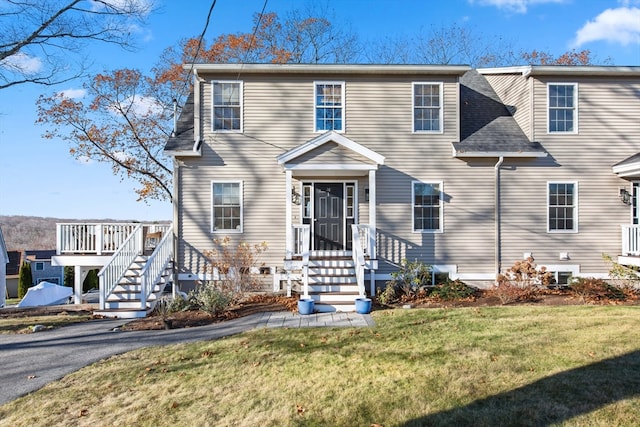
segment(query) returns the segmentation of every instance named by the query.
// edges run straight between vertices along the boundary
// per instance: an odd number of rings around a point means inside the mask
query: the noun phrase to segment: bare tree
[[[2,0],[0,4],[0,82],[0,89],[20,84],[31,83],[46,85],[54,85],[81,76],[85,71],[84,60],[81,55],[83,47],[89,42],[99,42],[116,45],[126,49],[133,49],[132,37],[138,27],[154,8],[152,0]]]

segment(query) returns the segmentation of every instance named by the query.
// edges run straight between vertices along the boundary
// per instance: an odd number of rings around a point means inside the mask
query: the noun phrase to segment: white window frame
[[[39,262],[35,262],[35,271],[44,271],[45,267],[45,263],[43,262],[37,261]]]
[[[346,128],[346,108],[345,87],[346,85],[344,81],[314,81],[313,84],[313,129],[315,133],[324,133],[332,130],[338,133],[344,133]],[[319,129],[317,126],[317,113],[318,109],[322,107],[317,104],[317,91],[318,85],[341,85],[341,107],[340,105],[342,120],[342,129]],[[329,107],[332,108],[339,108],[337,107]]]
[[[422,133],[441,134],[445,131],[443,130],[444,122],[443,118],[444,114],[444,109],[443,82],[413,82],[412,85],[411,109],[412,125],[412,133]],[[436,109],[432,107],[420,107],[416,106],[415,100],[416,92],[416,86],[423,85],[438,86],[439,90],[439,108],[438,106],[439,114],[439,130],[416,130],[415,114],[416,108],[427,108]]]
[[[244,220],[243,201],[244,197],[243,196],[244,191],[243,186],[243,180],[212,180],[210,185],[211,197],[210,201],[211,215],[211,224],[210,228],[212,233],[221,234],[239,234],[243,233]],[[214,188],[214,184],[238,184],[239,188],[240,221],[240,229],[217,229],[215,226],[215,221]]]
[[[244,114],[243,105],[243,81],[235,80],[215,80],[211,82],[211,128],[213,132],[220,133],[243,133],[243,118]],[[239,114],[240,124],[239,129],[216,129],[215,122],[216,121],[215,114],[216,105],[215,102],[215,88],[216,84],[239,84]]]
[[[579,215],[578,213],[579,201],[578,197],[579,193],[578,181],[548,181],[546,187],[546,201],[545,205],[547,214],[546,213],[547,221],[547,233],[573,234],[578,233],[578,221]],[[550,224],[550,217],[549,212],[551,207],[550,203],[550,184],[572,184],[574,189],[573,200],[573,222],[574,226],[573,229],[567,230],[563,230],[551,229]]]
[[[411,183],[411,227],[413,233],[442,233],[444,230],[443,223],[444,225],[444,200],[443,181],[429,181],[413,180]],[[415,186],[416,184],[439,185],[439,224],[438,229],[415,229]]]
[[[547,134],[578,134],[578,125],[579,121],[578,102],[579,97],[578,96],[578,83],[566,82],[547,82]],[[550,115],[552,109],[550,99],[550,86],[573,86],[573,130],[569,131],[565,131],[551,130],[551,113]],[[564,109],[569,109],[567,108],[561,108]]]

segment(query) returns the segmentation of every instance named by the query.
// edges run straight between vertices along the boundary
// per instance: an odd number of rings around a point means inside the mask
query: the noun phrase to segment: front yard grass
[[[101,361],[0,408],[0,425],[20,426],[71,425],[201,426],[372,426],[468,425],[479,426],[531,426],[548,425],[635,426],[640,418],[640,307],[623,306],[515,306],[443,309],[382,310],[371,314],[377,326],[369,328],[263,329],[210,342],[142,349]]]
[[[74,323],[87,321],[93,317],[90,313],[83,314],[69,313],[62,313],[55,315],[32,316],[16,317],[0,317],[0,334],[25,333],[31,333],[35,325],[41,325],[45,328],[55,328],[60,327]]]

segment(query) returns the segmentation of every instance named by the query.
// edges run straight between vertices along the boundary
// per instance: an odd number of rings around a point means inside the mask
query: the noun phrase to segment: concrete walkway
[[[0,335],[0,405],[41,388],[45,385],[79,369],[103,359],[139,348],[211,340],[255,329],[272,328],[341,327],[366,327],[374,324],[370,316],[353,313],[320,313],[304,316],[288,312],[255,313],[256,314],[215,324],[193,328],[153,331],[117,331],[118,327],[125,323],[123,319],[111,320],[102,319],[78,323],[59,328],[31,334]]]

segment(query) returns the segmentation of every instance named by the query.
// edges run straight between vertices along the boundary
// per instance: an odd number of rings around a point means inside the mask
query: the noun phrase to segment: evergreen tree
[[[93,288],[99,288],[99,279],[97,274],[99,270],[95,269],[89,271],[84,281],[83,282],[83,292],[86,292]]]
[[[31,265],[26,261],[22,263],[19,274],[18,291],[18,297],[23,298],[26,294],[28,290],[32,285],[32,280]]]

